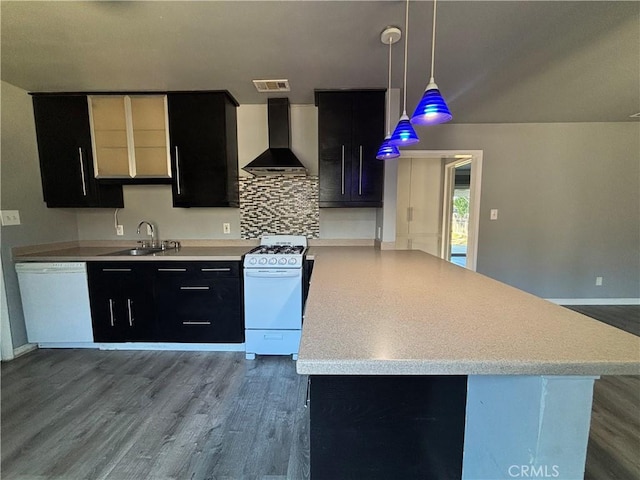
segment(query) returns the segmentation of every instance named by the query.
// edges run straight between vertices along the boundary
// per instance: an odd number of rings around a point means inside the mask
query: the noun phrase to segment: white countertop
[[[640,374],[640,338],[471,271],[419,251],[387,251],[358,247],[312,247],[315,263],[305,314],[297,370],[301,374],[328,375],[439,375],[443,374],[566,375]]]

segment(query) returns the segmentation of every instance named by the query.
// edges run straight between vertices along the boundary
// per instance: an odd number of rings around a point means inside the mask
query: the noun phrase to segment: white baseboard
[[[20,356],[30,352],[37,349],[39,345],[29,343],[18,347],[13,350],[14,358],[16,358]]]
[[[640,298],[547,298],[546,300],[559,305],[640,305]]]
[[[93,345],[101,350],[135,350],[180,351],[228,351],[245,352],[245,343],[238,344],[194,343],[142,343],[132,342],[130,343],[94,343]]]

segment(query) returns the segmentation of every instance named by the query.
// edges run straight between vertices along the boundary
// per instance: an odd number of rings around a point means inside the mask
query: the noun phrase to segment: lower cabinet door
[[[123,264],[124,263],[89,263],[88,268],[89,290],[94,338],[95,342],[129,342],[152,341],[154,336],[153,328],[154,314],[153,291],[145,276],[144,268],[139,265]]]
[[[180,275],[168,278],[158,279],[155,287],[158,318],[157,341],[201,343],[211,342],[240,343],[244,342],[244,330],[242,318],[240,280],[236,278],[220,278],[216,279]]]

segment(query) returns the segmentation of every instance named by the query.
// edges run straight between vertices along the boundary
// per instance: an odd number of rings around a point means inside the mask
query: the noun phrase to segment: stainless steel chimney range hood
[[[269,148],[248,164],[242,169],[256,176],[277,175],[307,175],[307,169],[290,149],[290,107],[288,98],[269,98],[267,102],[268,106],[268,122]]]

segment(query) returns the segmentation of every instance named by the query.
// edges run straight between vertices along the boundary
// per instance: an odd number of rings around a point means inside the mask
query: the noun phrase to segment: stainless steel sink
[[[148,255],[160,252],[163,250],[160,248],[136,247],[134,248],[107,253],[102,255],[109,256],[141,256]]]

